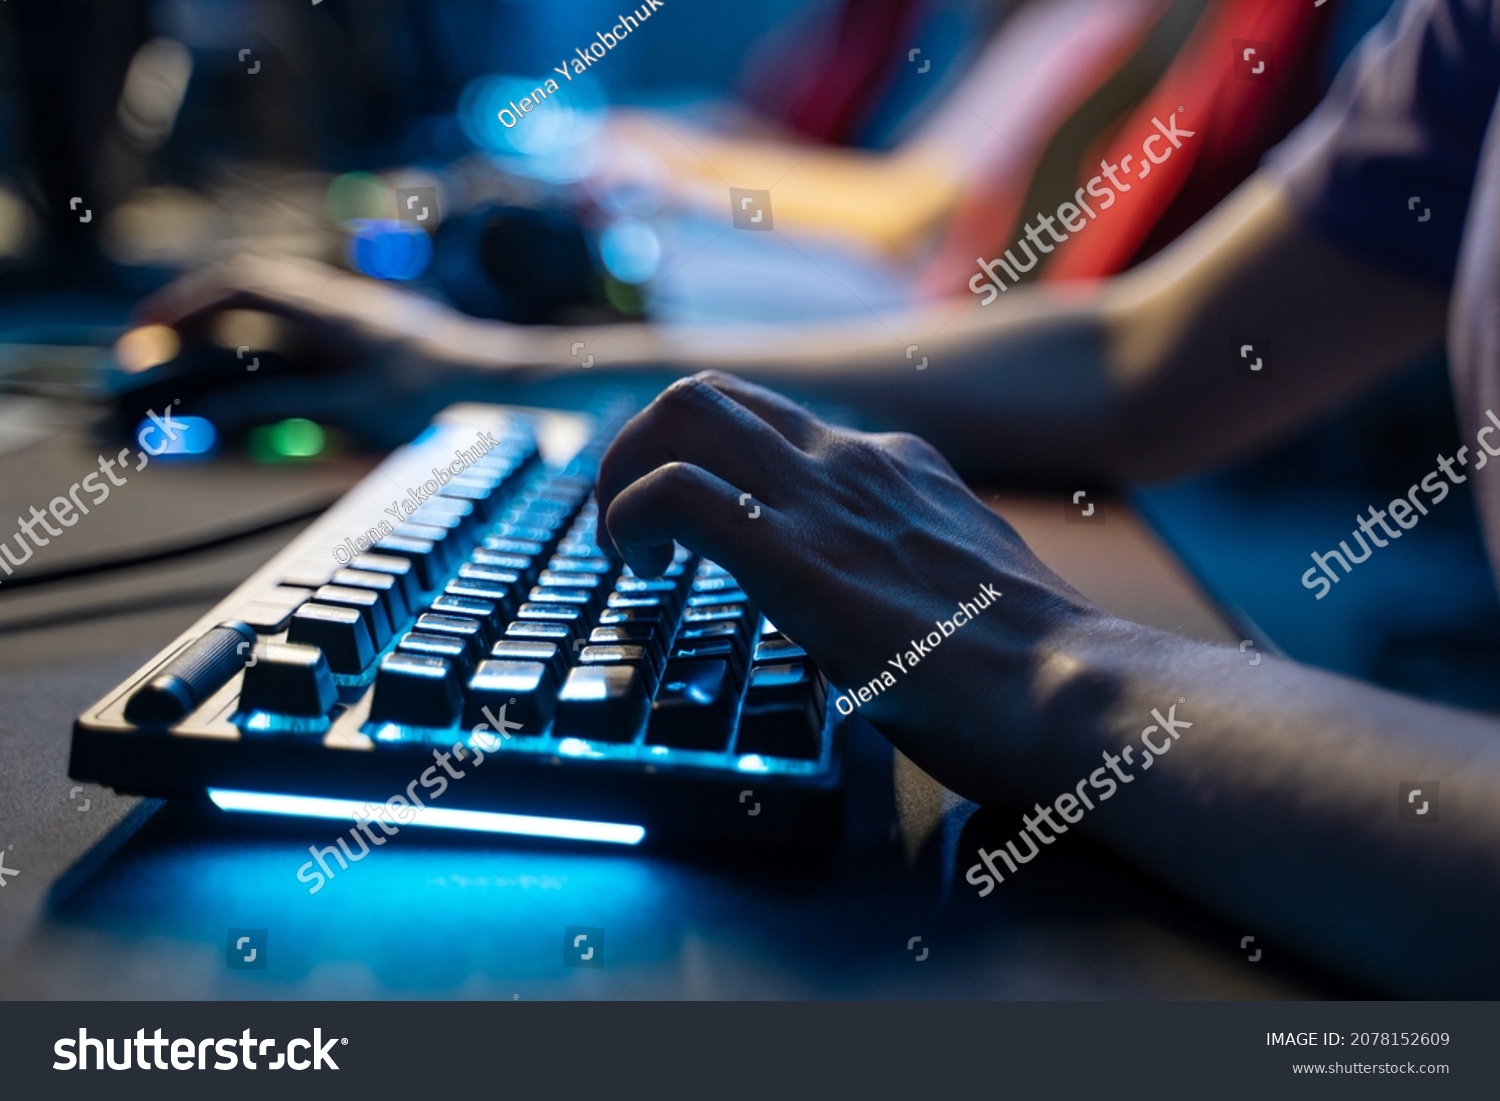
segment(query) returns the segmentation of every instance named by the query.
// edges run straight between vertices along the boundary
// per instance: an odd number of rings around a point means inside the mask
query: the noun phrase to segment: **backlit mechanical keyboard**
[[[416,440],[392,454],[287,547],[75,723],[69,774],[137,795],[209,798],[226,810],[358,819],[395,796],[416,796],[416,824],[630,843],[688,833],[827,841],[840,826],[844,730],[821,675],[800,648],[766,621],[724,568],[681,549],[662,578],[640,578],[598,546],[598,510],[592,491],[598,462],[623,413],[594,416],[465,403],[447,408]]]

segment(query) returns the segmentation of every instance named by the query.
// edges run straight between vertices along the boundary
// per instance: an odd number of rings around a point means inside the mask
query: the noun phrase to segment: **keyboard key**
[[[488,585],[505,586],[513,591],[520,592],[524,583],[523,574],[514,570],[465,563],[461,565],[456,576],[457,580]]]
[[[287,641],[316,647],[322,650],[332,671],[337,674],[357,675],[372,662],[376,652],[364,617],[357,608],[309,602],[301,606],[293,615],[289,624]]]
[[[380,598],[381,605],[393,627],[404,623],[411,611],[406,603],[396,578],[388,574],[356,569],[342,569],[335,572],[331,580],[331,584],[348,588],[368,589],[376,593]]]
[[[728,745],[737,693],[728,667],[724,661],[674,661],[668,665],[652,708],[647,737],[648,744],[703,750],[724,751]]]
[[[520,555],[505,554],[479,547],[470,556],[470,562],[475,566],[488,568],[494,570],[513,572],[522,580],[528,583],[534,581],[537,572],[534,558]]]
[[[420,601],[421,587],[411,562],[404,557],[371,553],[357,555],[351,564],[354,569],[388,575],[395,579],[405,606],[409,612],[416,609]]]
[[[648,695],[654,694],[660,671],[653,657],[646,648],[638,645],[588,645],[581,649],[578,661],[580,665],[624,664],[636,667],[641,671]]]
[[[330,563],[319,563],[297,562],[282,575],[281,581],[282,585],[313,590],[328,582],[336,567]]]
[[[548,570],[594,574],[601,576],[610,576],[617,572],[619,565],[607,557],[568,556],[559,554],[552,557],[547,566]]]
[[[823,690],[818,672],[805,662],[754,667],[746,693],[735,753],[815,760],[820,755],[823,708]]]
[[[736,643],[731,639],[703,639],[679,640],[672,650],[671,663],[702,661],[724,661],[732,671],[736,686],[743,681],[744,664]]]
[[[475,662],[483,658],[487,645],[484,629],[480,622],[471,618],[429,613],[417,617],[415,628],[416,632],[435,634],[457,638],[463,641],[470,656]]]
[[[464,617],[479,621],[484,626],[484,638],[486,646],[502,634],[505,624],[503,614],[494,601],[445,593],[434,600],[430,608],[432,614]]]
[[[475,662],[469,651],[466,640],[456,636],[410,632],[397,645],[397,652],[406,653],[416,656],[441,658],[450,662],[463,678],[472,674]]]
[[[459,679],[453,667],[444,659],[397,652],[387,655],[381,662],[376,678],[369,716],[370,723],[395,723],[403,725],[440,728],[452,726],[460,716],[463,702]]]
[[[524,539],[514,538],[504,538],[492,536],[486,538],[482,544],[485,548],[499,553],[534,558],[541,556],[545,549],[542,543]]]
[[[607,607],[600,612],[598,621],[601,626],[611,626],[625,624],[654,624],[669,629],[674,620],[658,603],[651,606],[642,608],[619,608]]]
[[[582,608],[569,605],[525,603],[516,612],[516,622],[548,623],[564,625],[569,631],[568,644],[571,648],[572,640],[583,637],[586,629],[586,614]]]
[[[321,604],[355,608],[363,616],[376,651],[382,650],[389,642],[393,634],[392,625],[383,607],[380,594],[370,589],[359,589],[336,585],[325,585],[314,593],[314,599]]]
[[[806,652],[799,646],[784,637],[768,638],[764,637],[755,645],[753,664],[783,663],[806,659]]]
[[[490,653],[497,660],[515,662],[539,662],[547,668],[550,688],[555,692],[565,678],[568,666],[568,656],[556,642],[519,639],[508,636],[493,644]]]
[[[715,623],[734,623],[743,639],[753,627],[754,619],[746,605],[736,604],[702,608],[689,607],[682,615],[682,628],[691,629]]]
[[[533,604],[562,605],[575,607],[590,611],[595,605],[595,592],[588,590],[547,588],[538,586],[532,588],[528,595],[528,601]]]
[[[379,555],[403,558],[410,562],[422,592],[432,591],[445,571],[442,567],[442,559],[435,551],[434,544],[428,540],[393,535],[382,539],[374,546]],[[359,562],[367,556],[361,555],[354,561]]]
[[[464,578],[456,578],[445,586],[443,594],[487,601],[495,605],[503,622],[507,622],[512,618],[517,601],[515,590],[508,585],[481,582]],[[490,633],[494,637],[500,632],[496,630]]]
[[[743,591],[736,588],[716,592],[695,594],[688,599],[688,606],[694,608],[703,608],[745,603],[749,599]]]
[[[652,652],[658,669],[663,666],[666,652],[662,631],[651,623],[625,623],[594,628],[589,637],[590,644],[601,645],[642,645]]]
[[[573,737],[590,740],[626,743],[635,741],[644,726],[649,712],[650,702],[640,671],[631,665],[592,665],[573,667],[559,694],[554,732],[556,738]]]
[[[558,646],[566,661],[566,655],[571,653],[572,629],[570,625],[564,623],[516,620],[506,628],[505,639],[510,640],[553,643]]]
[[[461,557],[455,540],[450,539],[451,533],[449,529],[428,524],[423,524],[408,520],[394,527],[393,535],[377,544],[377,548],[383,548],[390,538],[403,538],[428,542],[433,548],[434,560],[440,572],[445,572],[453,568]]]
[[[287,605],[261,602],[256,601],[246,605],[237,610],[235,618],[251,627],[259,634],[273,634],[284,630],[295,608]]]
[[[498,737],[501,732],[497,720],[522,724],[519,730],[509,729],[504,732],[511,736],[536,736],[541,734],[551,720],[557,704],[556,690],[549,667],[539,661],[485,660],[481,663],[468,684],[463,722],[466,729],[471,730],[480,723],[487,723],[493,736]]]
[[[287,643],[267,642],[255,649],[256,663],[246,668],[238,705],[242,712],[263,711],[302,717],[317,717],[327,715],[337,701],[337,693],[330,668],[323,651],[310,646]]]

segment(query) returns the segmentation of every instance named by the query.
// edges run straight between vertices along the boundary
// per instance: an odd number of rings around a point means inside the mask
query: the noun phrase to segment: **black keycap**
[[[688,606],[694,608],[706,608],[745,603],[749,599],[741,589],[729,589],[717,592],[695,594],[688,599]]]
[[[390,538],[404,538],[424,541],[432,545],[435,561],[440,572],[446,573],[455,566],[461,557],[456,541],[450,538],[452,534],[449,529],[428,524],[423,524],[409,520],[396,526]],[[382,540],[376,547],[381,549],[388,540]]]
[[[459,567],[456,580],[481,584],[506,586],[514,591],[520,591],[525,583],[522,573],[512,570],[466,563]]]
[[[369,717],[369,722],[440,728],[452,726],[460,716],[463,703],[460,681],[453,667],[444,659],[397,652],[387,655],[381,662],[376,677]]]
[[[735,642],[730,639],[702,639],[678,640],[671,653],[671,663],[715,660],[724,662],[731,668],[736,685],[743,681],[744,665]]]
[[[536,582],[539,587],[569,590],[587,590],[593,593],[596,601],[601,600],[603,592],[608,591],[604,576],[596,573],[567,571],[548,568],[539,574]]]
[[[727,748],[737,696],[732,676],[724,661],[673,661],[668,665],[654,702],[648,728],[647,744],[704,750],[722,751]]]
[[[411,562],[421,592],[433,591],[444,572],[441,556],[437,554],[433,543],[429,540],[409,538],[397,535],[393,535],[382,539],[374,547],[379,555],[403,558]],[[366,557],[362,554],[355,561],[360,562]]]
[[[572,640],[583,637],[586,627],[586,613],[582,608],[568,605],[524,603],[516,612],[516,622],[550,623],[563,625],[569,629],[569,645],[571,648]]]
[[[468,684],[463,722],[466,729],[471,730],[480,723],[487,723],[493,737],[500,738],[503,723],[521,723],[520,729],[506,728],[503,733],[509,736],[539,736],[551,720],[557,703],[556,687],[548,667],[540,661],[486,660],[481,663]]]
[[[516,620],[507,626],[505,638],[511,640],[552,643],[558,646],[567,661],[566,655],[570,653],[573,640],[571,626],[564,623]]]
[[[484,544],[487,550],[492,542],[498,543],[508,540],[515,540],[536,543],[539,547],[538,554],[542,553],[553,540],[554,533],[550,530],[515,524],[500,524],[493,535],[485,540]],[[506,548],[498,546],[493,549],[505,552]]]
[[[555,555],[549,561],[547,566],[549,570],[580,573],[587,573],[603,576],[610,576],[618,571],[618,564],[606,557],[592,557]]]
[[[689,630],[715,623],[734,623],[743,639],[752,630],[755,617],[745,605],[736,604],[702,608],[687,607],[682,618],[682,629]]]
[[[598,621],[601,626],[609,626],[625,624],[649,624],[656,625],[668,630],[675,619],[658,605],[643,608],[615,608],[607,607],[600,612]]]
[[[172,723],[186,717],[233,677],[248,661],[246,654],[256,642],[255,632],[243,622],[231,620],[214,627],[184,647],[160,667],[131,697],[123,714],[132,723]]]
[[[330,668],[323,651],[311,646],[286,643],[268,642],[260,645],[254,652],[255,664],[247,666],[239,698],[239,708],[243,713],[256,710],[301,717],[315,717],[327,715],[337,701],[337,693]]]
[[[646,647],[653,653],[658,670],[663,666],[666,652],[662,631],[650,623],[626,623],[593,628],[588,640],[591,645],[638,645]]]
[[[534,604],[570,606],[588,610],[596,606],[596,595],[592,590],[558,589],[538,586],[532,588],[528,594],[528,602]]]
[[[410,632],[397,644],[397,652],[408,653],[417,656],[442,658],[450,662],[463,678],[472,673],[475,662],[469,651],[466,640],[452,635],[441,635]]]
[[[540,662],[548,669],[550,688],[555,692],[565,678],[568,666],[568,656],[556,642],[515,638],[508,635],[491,646],[491,656],[497,660],[513,662]]]
[[[501,619],[507,622],[513,617],[514,609],[518,602],[514,589],[508,585],[483,582],[466,578],[456,578],[445,586],[444,591],[446,595],[484,600],[493,603],[499,611]]]
[[[677,579],[668,578],[642,579],[637,577],[621,576],[615,583],[615,592],[627,597],[656,596],[665,598],[673,608],[680,606],[681,587]]]
[[[631,665],[592,665],[573,667],[559,694],[554,731],[555,738],[573,737],[590,740],[626,743],[634,741],[644,726],[649,712],[650,702],[640,671]]]
[[[455,479],[440,488],[438,496],[470,503],[484,522],[491,520],[499,506],[502,495],[495,492],[495,487],[487,481],[462,479]]]
[[[287,641],[317,647],[324,652],[331,670],[337,674],[357,675],[370,664],[376,652],[364,617],[357,608],[309,602],[301,606],[293,615],[289,624]]]
[[[764,637],[755,645],[754,664],[783,663],[806,659],[807,655],[804,649],[784,637],[768,638]]]
[[[823,693],[821,680],[816,670],[806,663],[758,666],[753,669],[741,715],[740,727],[735,753],[808,759],[820,756],[823,707]]]
[[[383,607],[380,594],[370,589],[360,589],[336,585],[325,585],[314,593],[314,599],[321,604],[355,608],[363,616],[376,651],[382,650],[389,642],[393,633],[391,623]]]
[[[312,590],[326,584],[336,568],[331,562],[298,562],[289,567],[283,574],[281,580],[282,585]]]
[[[259,634],[267,635],[279,632],[285,628],[295,608],[284,604],[266,603],[257,601],[246,605],[237,610],[235,618],[251,627]]]
[[[403,557],[374,553],[358,554],[351,564],[353,568],[364,571],[385,574],[394,578],[405,606],[410,611],[415,610],[420,600],[421,587],[411,562]]]
[[[499,553],[534,558],[541,556],[545,549],[542,543],[524,539],[491,536],[486,538],[483,544],[485,548]]]
[[[587,645],[580,650],[578,665],[607,665],[622,664],[636,667],[641,671],[648,695],[654,694],[660,671],[651,653],[644,647],[637,645]]]
[[[476,536],[482,524],[482,520],[472,501],[439,495],[430,499],[417,510],[413,517],[417,522],[431,523],[435,517],[448,517],[457,522],[453,525],[466,537]]]
[[[482,658],[486,649],[486,640],[483,626],[476,619],[438,614],[426,613],[417,618],[415,628],[416,632],[435,634],[457,638],[463,641],[472,659],[476,661]]]
[[[503,633],[505,622],[502,612],[494,601],[445,593],[434,600],[430,608],[432,614],[463,617],[478,620],[484,627],[484,639],[486,646]]]
[[[411,610],[406,603],[396,578],[389,574],[356,569],[341,569],[332,576],[331,584],[348,588],[369,589],[381,597],[380,602],[393,628],[405,622]]]
[[[473,565],[496,570],[513,572],[523,581],[529,583],[533,581],[537,572],[534,558],[521,555],[505,554],[479,547],[470,554],[470,561]]]

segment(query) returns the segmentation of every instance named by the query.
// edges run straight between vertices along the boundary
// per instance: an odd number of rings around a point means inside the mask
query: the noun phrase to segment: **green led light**
[[[313,421],[303,418],[289,418],[269,427],[266,443],[273,454],[289,458],[309,458],[319,456],[325,448],[326,438],[323,428]]]

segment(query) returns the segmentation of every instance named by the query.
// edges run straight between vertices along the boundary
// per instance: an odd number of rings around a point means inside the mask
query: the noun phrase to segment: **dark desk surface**
[[[294,877],[310,846],[333,843],[334,822],[276,825],[77,786],[65,775],[71,720],[271,555],[286,539],[275,534],[224,551],[86,581],[0,595],[0,853],[17,874],[0,891],[0,997],[11,998],[1038,998],[1275,998],[1344,995],[1334,981],[1269,951],[1253,965],[1239,947],[1244,931],[1168,891],[1089,842],[1071,839],[982,901],[961,878],[974,850],[974,807],[941,788],[866,727],[855,732],[846,836],[831,855],[666,855],[404,833],[311,896]],[[32,560],[37,568],[151,547],[313,503],[356,482],[366,463],[271,468],[223,459],[203,466],[151,465]],[[1002,497],[996,504],[1048,564],[1096,601],[1133,619],[1211,640],[1235,639],[1167,552],[1132,515],[1108,505],[1103,525],[1064,523],[1061,501]],[[29,446],[0,453],[0,518],[43,505],[94,466],[98,448],[50,405],[6,400],[4,419],[48,435]],[[225,944],[230,927],[268,929],[268,967],[262,971],[228,970]],[[603,969],[567,968],[561,958],[566,925],[606,929]]]

